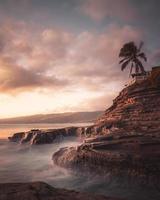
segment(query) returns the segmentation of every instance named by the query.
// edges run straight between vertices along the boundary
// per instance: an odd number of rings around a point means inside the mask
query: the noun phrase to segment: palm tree
[[[141,60],[142,58],[145,61],[147,61],[147,57],[146,57],[145,53],[141,52],[141,50],[143,46],[144,43],[142,42],[140,42],[138,49],[134,42],[130,42],[125,44],[124,44],[120,51],[119,56],[120,57],[124,59],[120,60],[119,64],[121,64],[121,70],[123,71],[127,66],[127,65],[131,63],[130,76],[132,73],[134,67],[135,71],[135,74],[144,74],[146,73],[142,63]]]

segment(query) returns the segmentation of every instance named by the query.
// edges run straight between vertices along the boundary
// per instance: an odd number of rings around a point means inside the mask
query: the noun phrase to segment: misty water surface
[[[24,144],[23,145],[9,142],[5,139],[0,139],[0,183],[13,182],[41,181],[47,182],[52,185],[52,186],[83,191],[98,193],[110,196],[125,197],[129,200],[160,200],[160,193],[157,187],[145,186],[133,181],[129,182],[123,178],[115,177],[111,179],[108,179],[94,175],[90,176],[84,172],[78,173],[72,172],[71,170],[67,170],[54,165],[52,161],[52,154],[60,148],[66,146],[75,146],[80,144],[82,142],[76,138],[70,138],[70,141],[65,141],[60,143],[45,145],[32,146]]]

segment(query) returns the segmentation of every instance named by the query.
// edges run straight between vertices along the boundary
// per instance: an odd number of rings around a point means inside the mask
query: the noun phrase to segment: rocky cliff
[[[76,148],[65,148],[61,149],[53,155],[53,161],[57,164],[66,167],[78,168],[79,167],[86,167],[92,170],[106,173],[109,171],[115,173],[124,173],[128,175],[146,177],[156,181],[160,181],[160,86],[156,87],[147,80],[138,84],[136,83],[127,87],[121,91],[118,97],[113,101],[113,105],[105,111],[105,114],[97,120],[95,124],[86,130],[88,137],[83,144]]]
[[[151,85],[150,81],[143,81],[143,82],[134,84],[127,87],[121,91],[117,98],[113,101],[113,105],[105,111],[105,114],[96,121],[95,125],[91,128],[90,132],[97,135],[98,134],[102,135],[110,133],[114,133],[114,134],[118,133],[135,134],[139,133],[140,134],[144,133],[147,134],[158,133],[159,135],[160,129],[160,86],[155,87]]]

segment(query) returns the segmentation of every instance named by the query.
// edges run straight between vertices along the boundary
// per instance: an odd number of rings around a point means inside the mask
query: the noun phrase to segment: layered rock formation
[[[57,164],[66,167],[76,167],[74,168],[83,167],[91,169],[93,171],[97,171],[106,173],[109,172],[145,177],[152,179],[159,182],[160,180],[160,87],[155,87],[147,80],[140,83],[136,83],[122,90],[117,98],[113,101],[113,105],[105,111],[105,114],[99,119],[97,121],[94,126],[89,127],[86,132],[88,137],[82,145],[76,148],[74,147],[61,149],[53,155],[53,161]]]
[[[99,195],[92,195],[85,193],[77,192],[72,190],[58,189],[54,188],[47,184],[42,182],[35,182],[31,183],[10,183],[0,184],[0,200],[119,200],[116,198],[106,197]]]
[[[22,132],[13,134],[13,136],[8,138],[11,142],[27,143],[34,144],[49,144],[55,142],[61,141],[66,138],[71,137],[83,136],[85,131],[85,128],[83,127],[69,127],[67,128],[56,129],[44,130],[34,129],[27,132]]]
[[[115,134],[120,133],[124,133],[129,135],[134,134],[147,134],[158,133],[159,135],[160,129],[160,86],[156,87],[152,86],[149,81],[143,81],[143,82],[134,84],[122,90],[118,96],[113,102],[113,105],[105,111],[105,113],[100,119],[96,121],[95,125],[90,129],[90,134],[99,134],[101,135],[111,133]]]

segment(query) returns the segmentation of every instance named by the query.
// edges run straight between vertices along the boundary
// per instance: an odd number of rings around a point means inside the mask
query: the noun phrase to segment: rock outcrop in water
[[[160,86],[155,87],[147,80],[140,83],[136,83],[122,90],[117,98],[113,101],[113,105],[105,111],[105,114],[99,119],[98,119],[94,125],[87,129],[88,137],[82,145],[76,148],[74,147],[61,149],[53,155],[53,161],[57,164],[64,167],[70,167],[74,168],[83,167],[91,169],[93,171],[97,171],[106,173],[110,171],[110,172],[135,176],[139,176],[149,178],[155,181],[160,181]]]
[[[0,184],[0,200],[119,200],[116,198],[106,197],[99,195],[93,195],[85,193],[78,192],[71,190],[62,189],[58,189],[54,188],[47,184],[42,182],[33,182],[31,183],[8,183]]]
[[[72,137],[83,136],[85,132],[85,128],[83,127],[67,127],[69,128],[54,129],[44,130],[34,129],[27,132],[22,132],[13,134],[13,136],[8,138],[11,142],[27,143],[34,144],[49,144],[55,142],[61,141],[66,138],[68,137]]]

